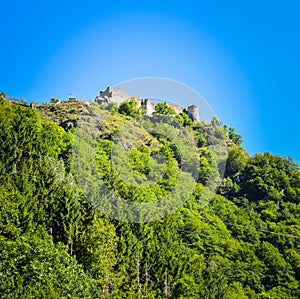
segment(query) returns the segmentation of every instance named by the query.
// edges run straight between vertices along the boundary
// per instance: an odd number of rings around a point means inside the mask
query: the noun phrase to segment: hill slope
[[[197,160],[199,164],[196,182],[192,192],[183,205],[163,218],[145,223],[129,223],[108,217],[111,206],[104,213],[84,190],[77,172],[74,151],[78,128],[95,125],[95,119],[106,120],[99,123],[93,145],[96,150],[97,174],[115,195],[136,203],[150,203],[164,198],[178,183],[184,158],[191,156],[179,155],[173,141],[165,136],[149,132],[141,136],[136,120],[144,114],[129,102],[121,106],[101,106],[77,101],[43,105],[33,109],[12,103],[1,94],[0,102],[0,289],[3,298],[300,298],[300,170],[292,160],[267,153],[249,157],[240,144],[240,136],[214,119],[212,123],[192,122],[183,115],[157,115],[157,124],[176,128],[182,127],[192,136],[197,148]],[[112,152],[115,140],[122,133],[129,145],[132,130],[137,138],[131,142],[128,151],[127,167],[120,168],[124,173],[117,172],[114,162]],[[77,147],[83,152],[90,150],[88,143],[80,143]],[[107,190],[100,194],[104,203],[111,194]],[[224,142],[227,149],[226,155],[217,146]],[[145,186],[150,177],[159,183]],[[82,155],[83,163],[88,163],[89,155]],[[131,179],[140,180],[140,185],[136,187]],[[202,201],[208,195],[212,195],[209,202]],[[213,188],[219,186],[215,195]]]

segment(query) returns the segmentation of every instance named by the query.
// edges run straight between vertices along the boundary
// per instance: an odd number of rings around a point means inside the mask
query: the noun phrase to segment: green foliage
[[[155,106],[154,111],[155,109],[154,114],[169,115],[169,116],[174,115],[176,114],[173,108],[168,105],[168,104],[164,102],[165,103],[157,103]]]
[[[225,178],[226,177],[235,178],[240,175],[240,174],[245,167],[247,162],[248,158],[243,150],[237,147],[233,148],[234,149],[229,150],[228,155],[226,162]]]
[[[76,123],[79,118],[81,113],[90,114],[90,111],[89,111],[91,104],[80,101],[64,101],[60,102],[55,99],[49,103],[44,103],[36,107],[42,120],[45,120],[53,122],[59,125],[70,122]]]
[[[248,162],[242,173],[242,180],[241,185],[243,188],[242,190],[250,199],[255,201],[269,199],[278,202],[288,201],[292,202],[299,203],[300,193],[299,185],[300,181],[300,175],[298,167],[292,159],[284,158],[277,156],[273,156],[269,153],[262,154],[258,154]]]
[[[228,136],[231,141],[232,139],[232,142],[238,146],[240,146],[242,142],[242,135],[236,133],[234,128],[230,127],[229,126],[228,132]]]
[[[221,121],[215,116],[214,116],[211,122],[211,125],[216,128],[221,126]]]
[[[0,93],[0,298],[209,298],[300,298],[300,170],[293,160],[265,153],[249,157],[240,145],[241,140],[234,130],[222,127],[220,121],[213,119],[212,123],[193,122],[184,114],[175,115],[165,103],[158,104],[153,123],[146,119],[133,126],[131,118],[142,115],[135,101],[128,101],[121,105],[99,106],[76,101],[40,105],[34,109],[7,100],[5,94]],[[165,199],[180,181],[181,175],[180,167],[185,163],[190,170],[199,172],[197,181],[193,187],[189,180],[182,181],[182,192],[193,189],[186,202],[175,211],[162,219],[146,223],[128,223],[107,218],[96,208],[103,203],[108,210],[113,208],[114,201],[105,190],[95,188],[88,197],[79,181],[96,182],[94,172],[87,172],[85,177],[80,177],[76,166],[79,162],[87,166],[96,164],[97,175],[114,194],[132,202],[149,202]],[[72,120],[75,127],[81,117],[88,125],[92,123],[94,115],[106,121],[98,124],[96,138],[75,140],[74,129],[63,126]],[[183,132],[182,125],[193,138],[197,149],[193,156],[176,138]],[[228,146],[228,154],[224,154],[218,146],[225,142]],[[86,153],[78,162],[74,148]],[[195,169],[190,166],[195,157],[199,164]],[[225,164],[227,159],[224,180],[220,170]],[[95,153],[95,161],[89,161],[92,149]],[[221,186],[216,196],[212,192],[217,185]],[[132,211],[122,210],[125,217]]]
[[[57,98],[51,98],[50,101],[51,103],[55,104],[60,102],[61,101]]]
[[[191,126],[193,122],[189,116],[188,115],[188,114],[183,112],[183,113],[176,114],[175,118],[179,120],[181,126],[185,126],[186,127]]]
[[[94,282],[88,275],[84,273],[82,266],[77,263],[75,258],[70,257],[64,244],[54,244],[50,237],[46,235],[39,236],[32,234],[30,236],[25,235],[14,240],[10,240],[0,236],[0,286],[1,298],[67,298],[94,298]]]
[[[142,113],[141,109],[138,107],[138,103],[135,99],[131,99],[131,100],[126,101],[120,104],[119,109],[118,107],[118,112],[122,115],[128,116],[131,117],[136,117],[141,115]]]

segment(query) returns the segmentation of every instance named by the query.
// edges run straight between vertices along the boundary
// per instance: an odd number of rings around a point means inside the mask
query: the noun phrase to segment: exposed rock
[[[74,127],[76,127],[77,121],[75,120],[69,120],[62,122],[60,125],[66,132],[73,128]]]

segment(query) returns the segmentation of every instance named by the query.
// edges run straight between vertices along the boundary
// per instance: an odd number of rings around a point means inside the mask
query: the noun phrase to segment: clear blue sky
[[[300,163],[299,141],[300,133],[299,119],[300,105],[300,4],[296,1],[155,1],[56,1],[28,1],[1,1],[1,13],[0,88],[10,97],[24,98],[28,101],[46,102],[52,97],[67,98],[70,93],[85,100],[92,99],[102,89],[128,79],[149,76],[169,78],[187,84],[201,94],[212,107],[222,122],[234,127],[243,135],[245,148],[252,155],[257,152],[269,151],[274,154],[293,157]]]

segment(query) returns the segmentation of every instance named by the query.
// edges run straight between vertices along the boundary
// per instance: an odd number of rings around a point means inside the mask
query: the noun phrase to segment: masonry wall
[[[105,91],[100,91],[100,95],[95,98],[95,102],[99,104],[107,104],[112,102],[118,104],[118,105],[127,100],[129,100],[133,98],[139,103],[139,106],[143,104],[145,108],[147,117],[148,116],[152,116],[154,111],[155,111],[155,107],[156,103],[152,103],[149,99],[145,99],[144,103],[141,99],[138,99],[120,90],[115,90],[111,87],[107,87]],[[197,120],[198,122],[200,118],[199,115],[199,111],[198,106],[194,105],[189,106],[185,109],[179,106],[169,104],[169,106],[173,108],[177,114],[181,113],[184,111],[186,111],[188,115],[192,120]]]

